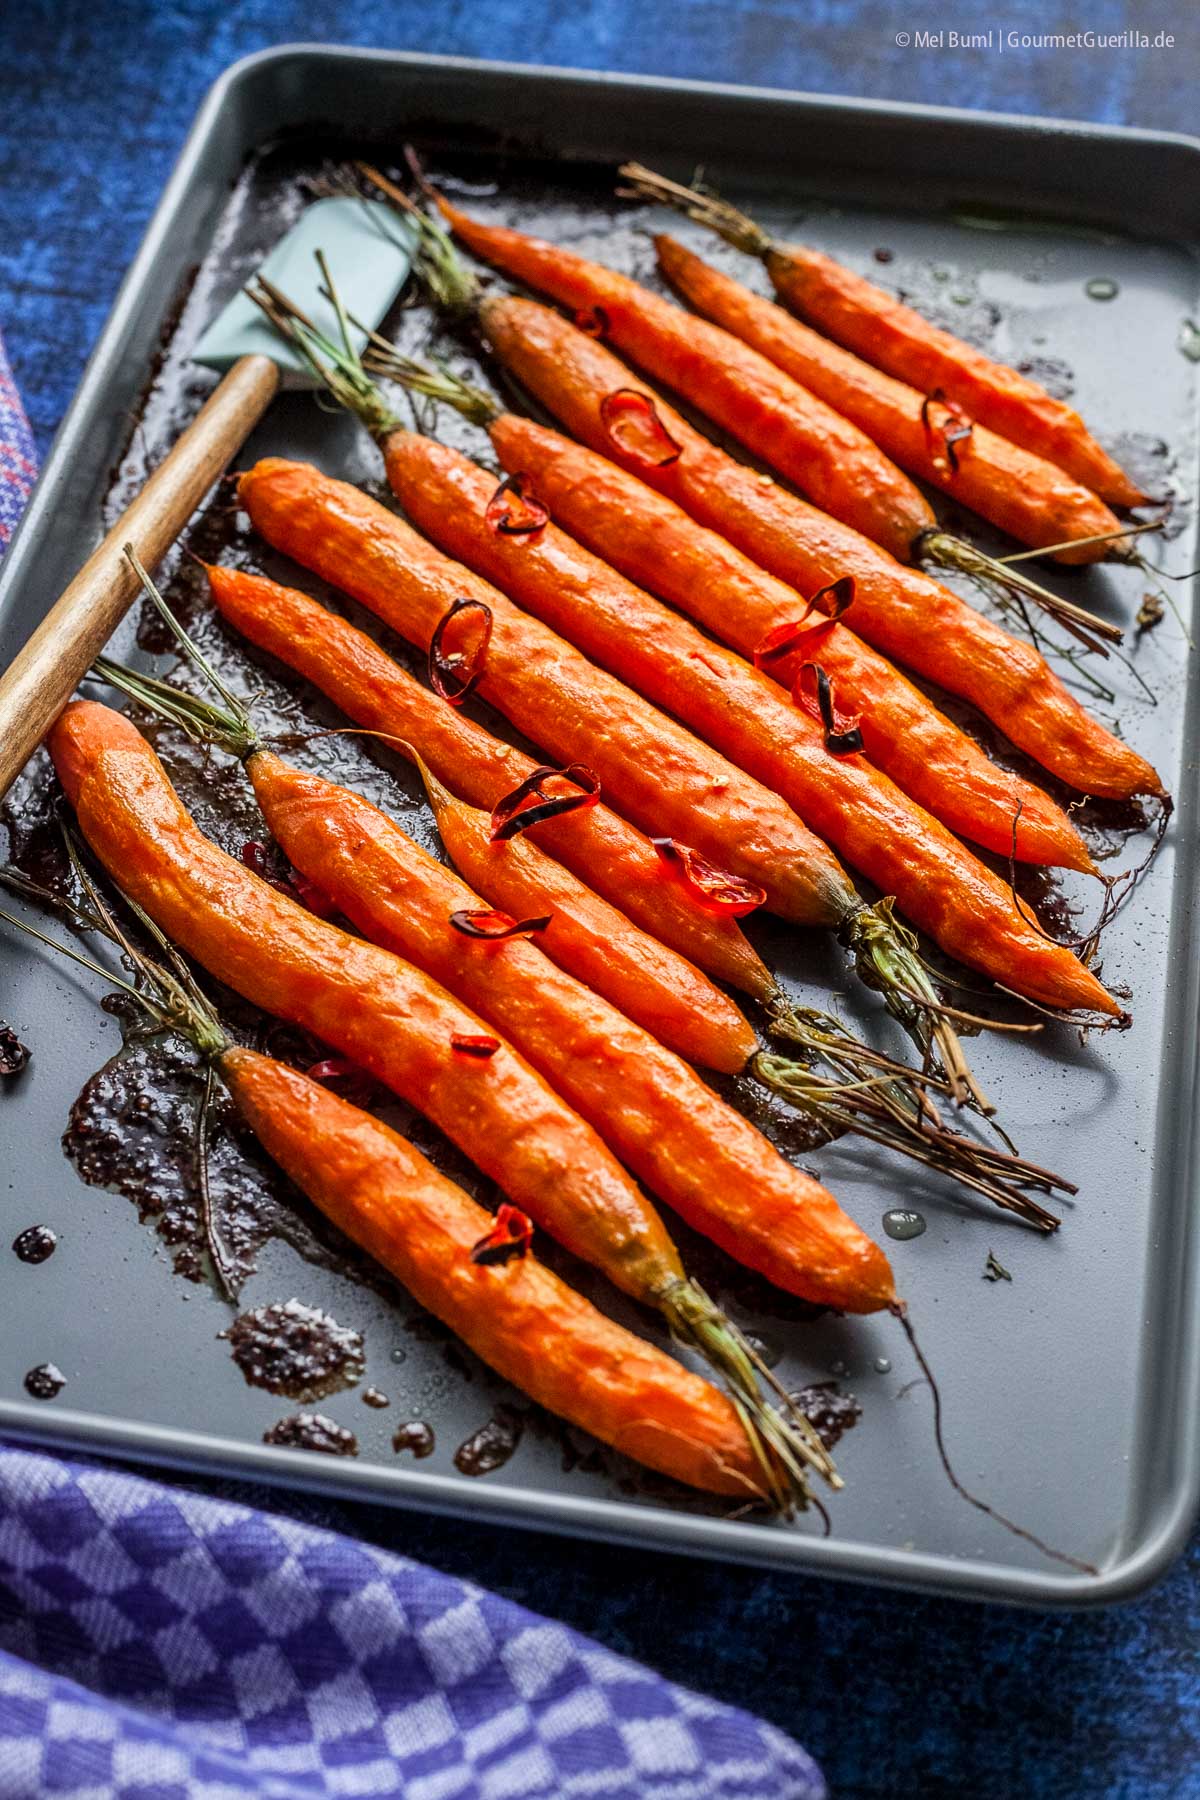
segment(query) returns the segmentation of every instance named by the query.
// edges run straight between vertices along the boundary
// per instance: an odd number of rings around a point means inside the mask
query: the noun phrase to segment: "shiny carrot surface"
[[[975,421],[968,436],[948,446],[942,426],[954,429],[956,421],[945,406],[817,333],[774,302],[709,264],[668,235],[655,238],[660,268],[677,292],[701,313],[748,344],[860,426],[902,469],[939,487],[1033,549],[1120,531],[1120,521],[1087,485],[1068,476],[1059,465],[1022,448]],[[1100,561],[1111,546],[1100,543],[1060,553],[1056,560],[1067,563]]]
[[[993,431],[1057,465],[1112,505],[1132,507],[1147,498],[1091,434],[1078,413],[1034,382],[939,327],[877,286],[815,249],[790,243],[771,246],[764,260],[778,295],[805,319],[839,343],[925,394],[939,389]]]
[[[569,432],[665,494],[793,588],[807,594],[846,574],[855,577],[854,630],[877,649],[970,701],[1040,765],[1081,791],[1111,799],[1164,792],[1160,779],[1146,759],[1095,721],[1066,689],[1038,651],[992,622],[940,583],[898,563],[879,547],[713,445],[601,344],[543,305],[509,296],[489,296],[480,307],[481,322],[495,354],[564,425]],[[608,431],[602,401],[615,390],[631,388],[647,397],[681,454],[669,464],[655,466]]]
[[[224,618],[245,637],[311,681],[359,725],[408,743],[452,792],[489,811],[533,772],[534,761],[425,689],[361,631],[299,591],[241,571],[213,566],[208,572],[213,600]],[[640,1022],[675,1030],[657,997],[664,988],[678,997],[680,1030],[689,1016],[704,1016],[722,1042],[741,1041],[745,1023],[735,1006],[701,974],[702,970],[765,1003],[774,998],[774,980],[733,920],[706,915],[670,881],[650,841],[602,803],[589,810],[543,822],[530,830],[528,840],[588,884],[642,930],[631,951],[646,974],[647,1002],[656,1009]],[[694,1061],[707,1063],[710,1055],[726,1053],[685,1034],[671,1045]]]
[[[587,1120],[633,1173],[695,1228],[776,1284],[804,1298],[854,1312],[874,1311],[895,1299],[888,1262],[815,1179],[789,1164],[757,1130],[716,1095],[686,1064],[622,1014],[550,961],[533,940],[489,941],[465,936],[450,922],[453,914],[480,910],[484,901],[454,873],[419,849],[396,824],[362,797],[291,766],[268,751],[252,756],[248,770],[267,823],[293,864],[322,889],[369,938],[404,957],[485,1019]]]
[[[860,904],[851,883],[830,850],[805,827],[788,805],[506,598],[493,587],[438,551],[409,526],[361,491],[308,466],[269,458],[241,477],[238,493],[256,528],[274,545],[340,587],[422,649],[427,649],[440,622],[456,599],[469,596],[491,610],[493,629],[478,692],[561,763],[582,762],[596,774],[610,803],[650,835],[669,835],[765,891],[770,908],[796,924],[834,926]]]
[[[461,453],[416,433],[396,430],[383,444],[390,482],[409,515],[447,550],[499,585],[601,664],[628,681],[777,793],[952,955],[1046,1006],[1094,1008],[1114,1016],[1121,1010],[1078,959],[1025,920],[1006,885],[861,755],[833,754],[825,747],[823,725],[786,699],[774,682],[630,582],[551,523],[532,537],[514,538],[494,529],[487,516],[495,480]]]
[[[556,522],[636,583],[687,613],[733,648],[750,658],[773,630],[802,619],[806,601],[716,533],[700,525],[665,495],[599,454],[534,421],[503,413],[488,429],[503,468],[525,473]],[[957,834],[1017,859],[1090,871],[1094,866],[1086,847],[1066,815],[1035,785],[1001,768],[892,666],[853,633],[853,601],[844,625],[815,613],[796,650],[763,664],[774,679],[793,689],[805,661],[817,662],[830,676],[840,708],[858,715],[867,755],[898,787]]]
[[[530,1254],[498,1266],[476,1263],[470,1252],[493,1225],[493,1218],[387,1125],[299,1073],[251,1050],[235,1046],[221,1058],[221,1072],[237,1106],[267,1150],[322,1212],[400,1281],[421,1305],[456,1333],[490,1367],[548,1409],[646,1465],[704,1491],[750,1498],[761,1491],[762,1477],[731,1401],[700,1377],[611,1321]]]
[[[90,847],[121,886],[186,952],[254,1005],[305,1028],[366,1070],[434,1122],[537,1223],[628,1292],[642,1299],[682,1280],[679,1258],[659,1217],[598,1136],[507,1043],[485,1061],[464,1057],[452,1039],[486,1033],[484,1022],[409,962],[322,921],[212,844],[194,825],[151,747],[125,716],[95,703],[77,702],[66,708],[47,739],[56,770]]]
[[[864,432],[752,348],[719,327],[697,318],[629,278],[555,245],[508,228],[484,224],[442,199],[441,210],[457,236],[473,253],[568,307],[597,310],[608,342],[696,406],[755,453],[763,455],[820,506],[888,548],[897,558],[908,559],[920,534],[936,526],[936,518],[924,497]]]

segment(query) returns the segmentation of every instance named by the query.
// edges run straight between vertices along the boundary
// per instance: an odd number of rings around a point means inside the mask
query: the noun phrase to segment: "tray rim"
[[[746,1530],[725,1520],[595,1498],[534,1491],[500,1483],[466,1486],[450,1476],[319,1457],[197,1432],[0,1399],[0,1432],[27,1446],[125,1458],[204,1475],[223,1475],[340,1497],[695,1555],[739,1564],[1025,1606],[1081,1610],[1132,1600],[1161,1578],[1184,1547],[1200,1507],[1200,1306],[1185,1311],[1174,1393],[1180,1421],[1179,1467],[1157,1525],[1097,1577],[1068,1576],[875,1545],[848,1543],[799,1531]],[[239,58],[217,77],[205,94],[53,440],[32,494],[0,566],[0,617],[20,582],[68,472],[72,439],[116,368],[129,315],[155,267],[160,242],[187,194],[209,138],[238,89],[289,62],[367,62],[409,74],[438,70],[498,82],[519,80],[547,87],[564,81],[646,95],[668,93],[796,110],[929,123],[1022,136],[1037,132],[1079,140],[1176,150],[1200,160],[1200,136],[1136,127],[745,85],[300,41],[271,46]],[[1200,1034],[1192,1005],[1186,1046],[1193,1127],[1181,1149],[1186,1189],[1200,1198]],[[1194,1295],[1200,1273],[1200,1232],[1193,1224],[1180,1274]],[[1185,983],[1195,1000],[1196,969]]]

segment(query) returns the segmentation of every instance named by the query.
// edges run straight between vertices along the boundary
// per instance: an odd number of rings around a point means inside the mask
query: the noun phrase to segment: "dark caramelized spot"
[[[264,1443],[280,1447],[297,1448],[338,1456],[356,1456],[359,1450],[358,1441],[353,1432],[321,1414],[301,1412],[281,1419],[263,1434]]]
[[[33,1225],[24,1230],[13,1240],[12,1249],[18,1258],[28,1264],[39,1264],[44,1262],[53,1254],[58,1242],[56,1234],[50,1227],[43,1225]]]
[[[392,1443],[393,1450],[397,1453],[409,1452],[418,1460],[426,1458],[433,1453],[435,1446],[435,1438],[433,1428],[424,1421],[414,1420],[401,1425],[393,1434]]]
[[[66,1378],[55,1364],[45,1363],[29,1370],[24,1379],[24,1386],[29,1395],[38,1400],[46,1401],[54,1399],[66,1384]]]
[[[524,1420],[512,1409],[501,1405],[493,1418],[460,1445],[454,1456],[455,1465],[464,1476],[481,1477],[505,1465],[519,1446],[524,1430]]]
[[[807,1416],[827,1450],[833,1450],[846,1431],[855,1427],[862,1415],[861,1404],[854,1395],[842,1392],[837,1382],[832,1381],[809,1385],[793,1393],[792,1397],[798,1407]]]
[[[4,1023],[0,1021],[0,1078],[11,1078],[24,1070],[30,1059],[30,1051],[18,1038],[15,1032]]]
[[[340,1326],[330,1315],[292,1299],[285,1303],[270,1304],[238,1316],[225,1334],[230,1342],[233,1357],[248,1384],[300,1401],[319,1400],[359,1382],[365,1370],[364,1340],[356,1330]]]

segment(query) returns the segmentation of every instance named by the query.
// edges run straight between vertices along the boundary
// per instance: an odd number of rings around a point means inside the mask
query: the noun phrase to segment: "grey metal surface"
[[[782,1350],[789,1382],[839,1377],[861,1398],[865,1417],[838,1452],[848,1482],[827,1541],[814,1528],[725,1521],[702,1502],[621,1488],[624,1467],[564,1470],[558,1439],[530,1432],[504,1471],[473,1482],[454,1471],[453,1448],[488,1418],[505,1391],[476,1365],[469,1381],[379,1297],[273,1246],[246,1303],[298,1296],[365,1331],[372,1379],[393,1399],[379,1414],[348,1393],[322,1405],[363,1440],[357,1462],[268,1450],[260,1434],[288,1405],[245,1386],[216,1334],[229,1315],[209,1292],[181,1282],[127,1200],[81,1185],[58,1147],[71,1100],[117,1039],[81,980],[0,937],[0,1011],[35,1048],[34,1066],[0,1102],[0,1431],[121,1454],[773,1565],[1041,1603],[1113,1600],[1146,1584],[1180,1544],[1197,1505],[1200,1368],[1196,1298],[1196,891],[1195,694],[1184,637],[1171,617],[1135,651],[1158,707],[1118,671],[1115,713],[1181,801],[1169,844],[1105,946],[1106,977],[1134,986],[1134,1031],[1089,1042],[1051,1026],[1036,1045],[988,1037],[971,1048],[1026,1153],[1070,1172],[1082,1190],[1056,1241],[1043,1242],[846,1143],[809,1158],[869,1231],[889,1204],[918,1205],[930,1222],[924,1237],[888,1249],[943,1387],[949,1443],[964,1480],[1035,1532],[1102,1567],[1099,1581],[1065,1574],[954,1498],[934,1458],[928,1398],[890,1321],[792,1321],[744,1315]],[[256,144],[310,124],[352,133],[364,117],[394,147],[410,132],[469,150],[503,136],[576,168],[523,171],[515,215],[645,272],[653,259],[627,221],[607,232],[608,193],[591,166],[634,154],[684,175],[699,160],[772,228],[796,227],[857,263],[885,245],[912,286],[976,324],[998,309],[993,342],[1001,357],[1059,357],[1072,367],[1077,403],[1107,441],[1133,433],[1168,444],[1186,528],[1162,553],[1176,571],[1195,567],[1195,366],[1176,347],[1181,322],[1200,310],[1198,144],[1149,134],[372,53],[301,49],[268,53],[237,66],[210,95],[58,438],[30,510],[0,573],[0,664],[8,658],[96,539],[114,467],[146,456],[207,379],[178,373],[203,323],[286,220],[234,180]],[[350,479],[378,477],[371,450],[353,429],[297,398],[278,405],[249,451],[307,455]],[[800,986],[840,982],[836,953],[768,930],[763,949]],[[1129,622],[1145,584],[1127,571],[1070,579],[1070,593]],[[416,1415],[434,1423],[439,1450],[417,1469],[392,1455],[390,1431]],[[55,1226],[63,1242],[48,1264],[28,1269],[6,1250],[9,1239],[35,1221]],[[24,1397],[24,1371],[47,1359],[69,1376],[62,1399],[42,1406]],[[158,387],[142,392],[166,320],[173,319]],[[1013,1271],[1013,1284],[982,1281],[989,1248]],[[1118,283],[1114,301],[1089,299],[1084,284],[1099,276]],[[143,438],[127,453],[129,409],[141,410]],[[580,217],[598,206],[596,235],[580,237]],[[1087,883],[1065,890],[1094,910]]]

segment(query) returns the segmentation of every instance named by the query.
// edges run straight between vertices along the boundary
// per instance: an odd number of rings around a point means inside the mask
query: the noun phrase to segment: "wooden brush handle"
[[[140,587],[122,551],[131,542],[146,568],[153,570],[265,411],[279,386],[279,368],[264,354],[242,357],[230,370],[0,678],[0,800],[5,795],[132,603]]]

